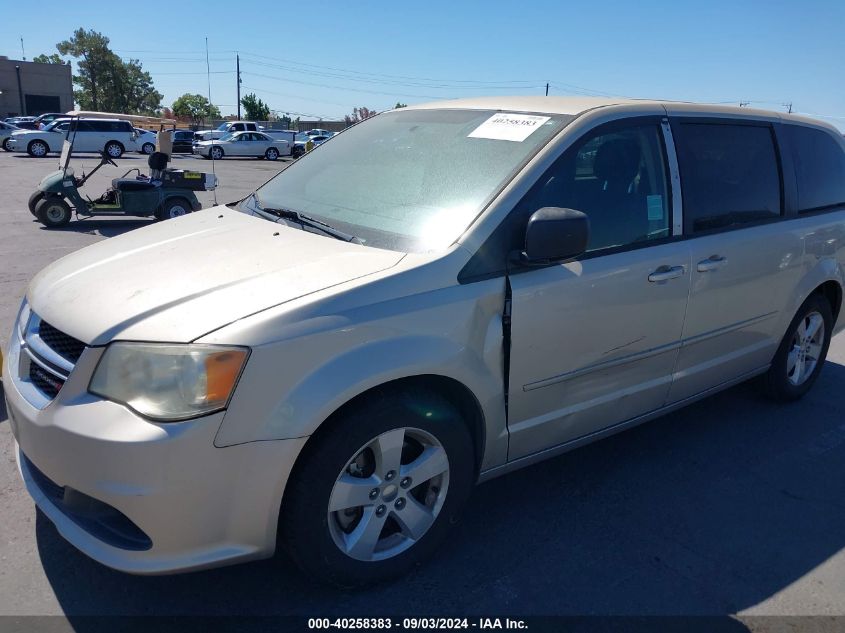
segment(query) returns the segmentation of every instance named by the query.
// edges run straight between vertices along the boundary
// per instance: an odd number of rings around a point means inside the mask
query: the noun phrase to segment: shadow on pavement
[[[105,220],[88,218],[82,219],[73,219],[70,223],[63,227],[59,228],[54,228],[40,227],[41,230],[55,232],[68,232],[85,233],[95,235],[101,235],[105,237],[114,237],[135,229],[148,225],[156,221],[151,218],[142,218],[134,217],[118,218],[116,217]]]
[[[763,398],[751,384],[742,385],[640,427],[480,486],[470,501],[463,519],[431,562],[393,583],[347,592],[317,585],[297,571],[283,554],[272,560],[202,572],[166,577],[134,577],[107,569],[82,555],[61,538],[40,512],[35,529],[39,554],[47,576],[65,613],[84,630],[85,615],[297,615],[302,616],[453,615],[726,615],[754,606],[794,583],[845,547],[845,428],[839,396],[845,383],[845,367],[828,362],[812,392],[798,404],[775,404]],[[731,631],[745,628],[731,620]]]

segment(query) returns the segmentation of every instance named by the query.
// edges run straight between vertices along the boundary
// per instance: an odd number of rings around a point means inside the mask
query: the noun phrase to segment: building
[[[35,116],[47,112],[66,112],[73,109],[73,91],[71,66],[66,64],[46,64],[27,61],[15,60],[0,56],[0,118],[12,116]]]

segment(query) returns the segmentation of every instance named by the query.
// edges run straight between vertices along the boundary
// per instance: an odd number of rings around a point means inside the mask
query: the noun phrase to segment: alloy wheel
[[[825,337],[825,330],[824,319],[819,312],[813,311],[804,316],[796,329],[787,358],[787,378],[792,385],[798,386],[804,383],[813,373],[821,356]]]
[[[449,462],[445,449],[433,435],[418,428],[397,428],[381,434],[358,449],[336,479],[328,504],[328,525],[334,543],[344,553],[354,559],[365,561],[385,560],[403,552],[420,540],[434,523],[445,501],[449,482]]]

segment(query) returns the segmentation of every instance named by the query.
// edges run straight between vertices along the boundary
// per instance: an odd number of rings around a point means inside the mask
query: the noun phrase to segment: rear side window
[[[673,129],[681,174],[685,232],[692,233],[727,228],[774,218],[782,214],[780,172],[772,128],[768,125],[691,123],[682,123]]]
[[[845,152],[831,135],[821,130],[795,125],[784,126],[791,147],[797,180],[799,212],[808,212],[838,206],[845,206]]]

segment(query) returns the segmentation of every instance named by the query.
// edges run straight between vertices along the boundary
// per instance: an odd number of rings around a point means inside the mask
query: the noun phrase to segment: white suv
[[[10,151],[25,152],[34,157],[45,157],[51,152],[61,152],[64,140],[69,137],[73,139],[73,152],[96,152],[105,151],[110,158],[120,158],[125,151],[140,151],[137,142],[138,135],[129,121],[114,119],[95,119],[58,119],[41,130],[22,130],[14,132],[7,143]]]

